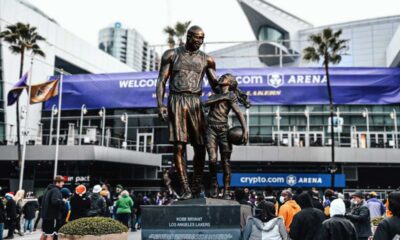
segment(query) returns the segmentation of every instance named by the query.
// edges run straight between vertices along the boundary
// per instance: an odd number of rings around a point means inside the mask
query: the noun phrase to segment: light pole
[[[86,105],[84,103],[81,107],[80,125],[79,140],[79,145],[81,145],[82,132],[83,124],[83,116],[86,115],[87,111]]]
[[[19,186],[18,190],[19,189],[22,189],[23,185],[24,172],[26,156],[27,142],[29,138],[28,134],[29,134],[28,126],[29,120],[29,110],[31,97],[32,89],[32,83],[31,85],[32,80],[33,60],[33,55],[32,53],[31,59],[30,70],[28,78],[28,92],[26,110],[24,131],[23,134],[23,150],[21,158]]]
[[[366,122],[367,134],[367,148],[370,148],[370,136],[369,121],[369,112],[367,108],[366,107],[362,113],[363,117],[366,118]]]
[[[342,125],[340,119],[340,110],[338,106],[337,108],[336,115],[337,119],[336,123],[337,123],[338,141],[338,145],[340,148],[341,144],[341,131]]]
[[[106,111],[105,107],[102,107],[100,111],[99,110],[99,115],[103,118],[102,121],[102,129],[101,142],[101,146],[104,146],[104,142],[105,126],[106,115]]]
[[[278,146],[280,146],[280,141],[281,139],[280,134],[281,136],[280,131],[280,122],[281,118],[280,113],[280,107],[278,106],[275,112],[276,120],[277,120],[277,124],[278,140]]]
[[[51,117],[50,128],[49,141],[49,145],[52,145],[52,140],[53,126],[54,116],[57,115],[58,111],[56,104],[53,104],[51,112]]]
[[[125,127],[124,140],[125,138],[124,143],[126,144],[123,144],[123,146],[126,150],[127,148],[127,143],[128,127],[128,115],[129,114],[125,113],[121,116],[121,121],[125,123]]]
[[[394,120],[394,129],[395,133],[394,140],[394,148],[398,148],[398,138],[397,134],[398,136],[397,123],[397,113],[395,109],[392,109],[394,110],[390,113],[390,117]]]
[[[306,147],[309,147],[310,145],[310,118],[309,119],[310,115],[310,112],[308,106],[307,106],[304,112],[304,114],[306,118],[306,133],[307,135],[305,141],[306,139]]]
[[[56,145],[55,155],[54,168],[54,179],[57,175],[58,169],[59,149],[59,143],[61,123],[62,107],[62,93],[63,85],[64,71],[65,70],[61,69],[60,74],[59,90],[58,103],[58,110],[57,127],[56,140],[57,138]]]

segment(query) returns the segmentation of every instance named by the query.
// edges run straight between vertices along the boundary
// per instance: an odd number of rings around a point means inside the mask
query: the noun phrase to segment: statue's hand
[[[168,111],[166,106],[164,105],[163,105],[159,107],[158,110],[158,114],[160,118],[164,121],[166,121],[168,116]]]
[[[249,135],[249,134],[246,128],[244,128],[243,131],[243,136],[242,141],[243,145],[246,145],[248,141]]]

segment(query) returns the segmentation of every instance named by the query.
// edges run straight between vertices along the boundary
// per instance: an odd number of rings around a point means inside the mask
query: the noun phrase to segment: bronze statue
[[[183,193],[180,199],[188,199],[200,196],[202,178],[205,161],[205,144],[204,140],[205,130],[205,121],[202,103],[200,99],[202,92],[202,81],[205,74],[214,93],[218,93],[218,79],[216,75],[215,62],[212,57],[199,50],[204,40],[204,31],[198,26],[192,26],[187,32],[187,40],[185,45],[174,49],[170,49],[164,52],[162,57],[156,92],[159,115],[162,119],[169,122],[169,141],[174,144],[174,164],[179,177]],[[192,185],[190,189],[186,168],[186,163],[184,157],[186,146],[189,141],[193,147],[194,151],[193,163],[194,167]],[[247,100],[247,96],[238,89],[235,92],[240,102],[249,108],[250,104]],[[167,106],[163,105],[166,83],[169,79],[169,93]]]
[[[218,80],[219,88],[219,93],[211,96],[209,98],[205,103],[205,105],[210,107],[207,120],[207,130],[206,134],[207,144],[206,144],[209,157],[209,168],[211,179],[210,196],[216,198],[218,195],[217,170],[217,159],[218,147],[220,152],[221,160],[223,171],[223,180],[224,184],[223,199],[230,199],[229,193],[230,189],[231,175],[230,159],[232,151],[232,144],[228,138],[228,132],[229,128],[228,123],[228,116],[231,109],[234,111],[240,122],[243,132],[241,144],[246,144],[248,137],[248,133],[245,119],[238,105],[238,99],[241,95],[237,95],[237,82],[234,76],[230,74],[225,74]]]
[[[201,183],[205,160],[205,145],[204,141],[205,123],[203,108],[200,98],[202,94],[202,81],[205,73],[211,86],[214,91],[218,84],[217,76],[216,76],[214,59],[203,52],[199,50],[204,40],[204,32],[199,26],[193,26],[188,30],[186,44],[177,48],[165,51],[162,57],[156,92],[158,108],[160,117],[165,120],[169,118],[169,141],[174,144],[174,162],[180,181],[183,190],[182,199],[188,199],[192,198],[192,192],[195,197],[199,196],[201,189],[200,185]],[[192,185],[192,190],[189,185],[184,154],[187,142],[190,142],[194,150],[194,156],[193,161],[194,169]],[[169,93],[167,107],[163,103],[165,92],[166,81],[169,80]]]

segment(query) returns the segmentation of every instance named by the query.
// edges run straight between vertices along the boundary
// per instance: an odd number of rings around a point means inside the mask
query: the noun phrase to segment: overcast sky
[[[83,39],[97,46],[98,31],[102,28],[110,25],[115,22],[121,22],[123,26],[137,29],[150,44],[164,44],[167,36],[161,31],[165,26],[180,21],[186,21],[191,20],[193,24],[201,26],[206,34],[206,41],[242,41],[255,39],[247,19],[236,0],[31,0],[29,1],[53,18],[62,26]],[[317,26],[362,19],[394,15],[400,15],[400,0],[336,0],[332,1],[322,0],[267,0],[271,3]]]

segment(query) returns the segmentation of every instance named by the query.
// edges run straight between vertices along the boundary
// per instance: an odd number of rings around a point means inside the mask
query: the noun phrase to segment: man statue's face
[[[204,32],[203,32],[199,30],[194,32],[191,35],[191,37],[188,37],[188,44],[190,48],[190,50],[195,51],[199,50],[204,41]]]

